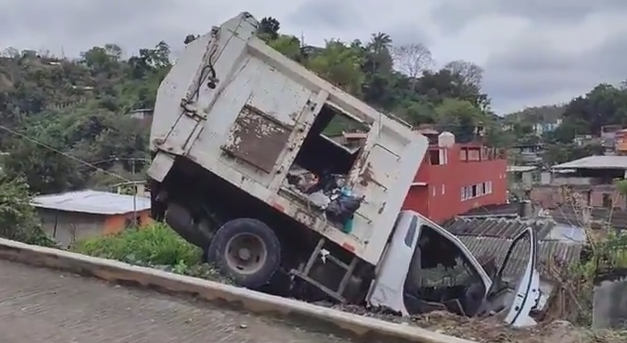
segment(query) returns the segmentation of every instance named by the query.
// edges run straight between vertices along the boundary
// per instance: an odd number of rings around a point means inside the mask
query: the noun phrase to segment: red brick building
[[[416,210],[436,222],[441,223],[463,213],[479,207],[498,204],[503,204],[507,202],[507,159],[495,149],[486,147],[480,144],[472,143],[465,144],[455,143],[455,138],[450,132],[445,132],[437,136],[436,143],[431,145],[417,173],[411,188],[405,200],[404,209]]]

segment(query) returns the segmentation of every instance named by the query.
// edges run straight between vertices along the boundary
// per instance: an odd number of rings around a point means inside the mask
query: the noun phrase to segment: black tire
[[[269,282],[280,266],[281,256],[281,248],[279,239],[270,227],[258,220],[249,218],[241,218],[227,222],[216,232],[207,251],[207,260],[215,265],[221,273],[230,277],[239,285],[248,288],[257,288]],[[264,250],[263,254],[259,255],[255,252],[251,253],[251,268],[234,265],[238,257],[233,257],[237,239],[244,241],[249,239],[259,245],[259,249],[249,249],[253,250]],[[246,261],[241,264],[246,264],[250,261]]]

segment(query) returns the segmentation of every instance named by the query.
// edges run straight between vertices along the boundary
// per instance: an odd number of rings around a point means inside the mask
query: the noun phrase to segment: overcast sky
[[[267,1],[240,0],[222,1],[192,0],[92,0],[83,2],[74,0],[0,0],[0,48],[11,46],[21,49],[46,49],[56,54],[76,55],[92,46],[107,43],[117,43],[127,50],[134,50],[166,40],[176,51],[188,33],[204,33],[214,26],[242,11],[248,11],[258,18],[273,16],[281,22],[283,32],[299,36],[303,33],[307,44],[322,44],[325,38],[366,39],[374,32],[386,32],[398,43],[420,42],[429,46],[440,65],[452,60],[464,59],[481,65],[485,70],[484,89],[492,97],[494,109],[501,113],[538,105],[565,102],[602,82],[617,83],[627,78],[627,0],[528,0],[524,1],[502,0],[363,0],[359,1],[337,0]]]

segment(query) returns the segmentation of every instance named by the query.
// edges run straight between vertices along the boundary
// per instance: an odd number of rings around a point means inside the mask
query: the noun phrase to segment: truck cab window
[[[443,307],[450,311],[463,315],[474,315],[479,309],[486,291],[485,286],[476,268],[470,263],[469,259],[459,247],[445,236],[439,234],[437,230],[427,225],[422,225],[417,246],[414,253],[404,288],[406,306],[411,313],[419,313]]]

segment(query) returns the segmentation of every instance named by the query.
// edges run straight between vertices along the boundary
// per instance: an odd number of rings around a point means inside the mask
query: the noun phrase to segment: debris
[[[559,320],[548,323],[541,323],[534,327],[519,329],[509,327],[498,318],[494,317],[480,318],[472,318],[456,315],[446,311],[436,311],[408,318],[395,315],[385,311],[371,312],[360,306],[350,305],[334,305],[330,307],[347,312],[406,325],[413,325],[436,332],[482,343],[544,343],[548,342],[555,343],[624,343],[627,338],[627,331],[621,332],[603,330],[595,331],[577,327],[566,321]],[[322,302],[320,306],[326,306]]]

